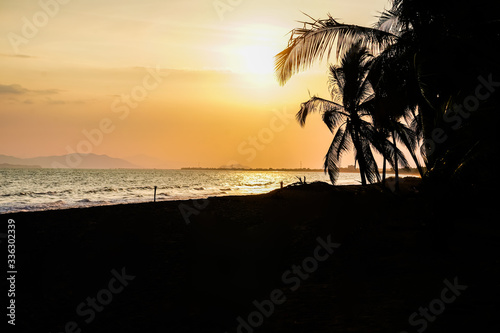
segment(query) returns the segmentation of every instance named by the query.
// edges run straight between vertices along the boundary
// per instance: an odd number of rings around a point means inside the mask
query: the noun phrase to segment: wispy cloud
[[[61,105],[66,104],[66,101],[61,100],[57,100],[49,99],[47,102],[48,104],[53,105]]]
[[[10,54],[0,53],[0,57],[9,58],[13,58],[30,59],[37,58],[37,57],[29,55],[23,54]]]
[[[0,85],[0,94],[22,95],[29,94],[46,95],[57,94],[62,91],[58,89],[52,89],[34,90],[28,89],[18,84],[5,85],[1,84]]]
[[[11,85],[4,85],[0,84],[0,94],[24,94],[28,92],[28,90],[19,85],[15,84]]]
[[[37,94],[42,94],[46,95],[51,94],[57,94],[63,90],[55,89],[46,89],[44,90],[30,90],[30,92]]]
[[[75,104],[79,105],[86,104],[87,101],[83,100],[64,100],[54,99],[48,98],[46,101],[47,104],[52,105],[60,105],[71,104]]]

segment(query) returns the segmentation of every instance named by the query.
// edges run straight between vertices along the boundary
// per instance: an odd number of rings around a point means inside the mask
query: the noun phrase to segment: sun
[[[274,57],[276,53],[273,49],[267,46],[259,45],[247,45],[249,46],[244,46],[239,49],[240,59],[241,62],[240,67],[242,71],[246,73],[257,74],[272,74],[274,71]]]

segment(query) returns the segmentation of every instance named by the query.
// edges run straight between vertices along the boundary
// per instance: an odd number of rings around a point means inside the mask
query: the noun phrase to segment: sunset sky
[[[215,167],[237,163],[253,167],[300,167],[320,168],[332,136],[318,115],[311,117],[304,129],[292,118],[310,94],[328,98],[326,62],[292,78],[284,87],[279,86],[273,74],[274,55],[286,47],[290,30],[301,25],[297,21],[308,19],[301,11],[317,18],[325,18],[328,13],[344,22],[371,26],[378,12],[388,5],[386,0],[319,1],[281,0],[58,0],[1,0],[0,5],[0,71],[0,154],[27,157],[61,155],[71,152],[105,154],[113,157],[126,158],[141,155],[168,162],[170,168],[189,166]],[[354,164],[350,154],[342,161],[343,165]]]

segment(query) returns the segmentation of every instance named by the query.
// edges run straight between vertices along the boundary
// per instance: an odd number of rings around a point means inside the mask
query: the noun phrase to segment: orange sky
[[[0,154],[29,157],[89,152],[123,158],[144,155],[167,162],[169,167],[196,166],[216,167],[236,163],[253,167],[300,167],[320,168],[332,136],[318,116],[310,118],[304,129],[292,118],[310,94],[328,97],[326,63],[293,77],[284,87],[280,87],[273,75],[273,56],[286,46],[289,31],[300,24],[295,21],[307,19],[300,11],[322,19],[329,13],[342,21],[370,26],[387,2],[380,0],[325,1],[241,0],[84,0],[2,0],[0,4],[0,71]],[[343,160],[343,165],[353,164],[352,154]]]

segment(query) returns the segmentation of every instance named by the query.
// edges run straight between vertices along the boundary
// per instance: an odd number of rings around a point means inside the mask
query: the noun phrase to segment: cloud
[[[66,104],[66,101],[60,100],[55,100],[49,99],[47,102],[48,104],[53,105],[61,105]]]
[[[38,94],[45,94],[43,95],[52,94],[57,94],[62,91],[58,89],[46,89],[44,90],[33,90],[29,91]]]
[[[23,94],[28,93],[29,90],[21,86],[16,84],[10,85],[4,85],[0,84],[0,94]]]
[[[95,100],[89,99],[76,99],[74,100],[70,99],[66,100],[58,98],[58,94],[64,91],[59,89],[50,89],[36,90],[28,89],[18,84],[14,84],[8,85],[0,84],[0,96],[5,96],[4,99],[13,102],[27,104],[44,103],[50,105],[63,105],[67,104],[82,105]]]
[[[0,84],[0,94],[12,94],[16,95],[33,94],[44,95],[57,94],[62,91],[61,90],[55,89],[33,90],[28,89],[18,84],[5,85],[1,84]]]
[[[57,105],[74,104],[79,105],[86,104],[86,101],[84,100],[61,100],[48,98],[46,101],[47,104],[52,105]]]
[[[0,57],[17,58],[27,59],[34,58],[38,58],[33,56],[22,54],[10,54],[0,53]]]

